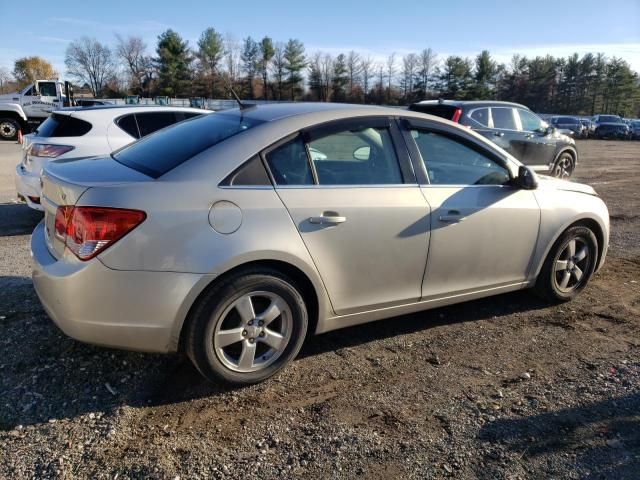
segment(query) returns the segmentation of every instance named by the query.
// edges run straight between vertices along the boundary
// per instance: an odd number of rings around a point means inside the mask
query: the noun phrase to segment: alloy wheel
[[[274,292],[256,291],[244,294],[231,302],[223,312],[213,332],[213,345],[215,354],[222,364],[233,371],[242,373],[253,372],[264,369],[274,363],[284,352],[292,336],[293,324],[292,312],[286,301]]]
[[[554,169],[553,176],[557,178],[564,179],[569,178],[573,171],[573,162],[572,158],[568,155],[563,155],[558,161]]]
[[[568,293],[580,287],[585,280],[591,263],[591,253],[587,243],[582,237],[576,237],[569,240],[560,251],[554,263],[554,281],[558,290],[564,293]]]

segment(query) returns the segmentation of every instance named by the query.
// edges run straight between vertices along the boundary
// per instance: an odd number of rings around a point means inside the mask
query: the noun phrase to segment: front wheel
[[[575,167],[575,162],[572,155],[566,151],[560,155],[556,161],[553,168],[552,172],[552,176],[557,178],[564,179],[571,177]]]
[[[211,381],[220,381],[238,385],[255,383],[265,380],[279,371],[297,355],[305,338],[308,324],[307,309],[303,298],[293,282],[278,271],[263,269],[238,273],[209,290],[196,308],[187,331],[186,346],[187,353],[200,373]]]
[[[568,228],[555,243],[549,253],[536,282],[535,291],[542,297],[548,300],[562,302],[570,300],[585,288],[596,267],[598,248],[597,240],[593,232],[588,228],[580,226]]]
[[[20,130],[20,125],[15,119],[11,118],[0,118],[0,140],[5,140],[10,141],[18,139],[18,133]]]

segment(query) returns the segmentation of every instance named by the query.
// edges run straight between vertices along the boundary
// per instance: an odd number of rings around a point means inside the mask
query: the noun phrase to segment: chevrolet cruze
[[[81,341],[119,348],[161,352],[185,351],[202,374],[209,379],[239,384],[257,383],[279,371],[297,355],[307,334],[327,331],[435,307],[531,287],[551,301],[568,301],[585,287],[590,277],[604,262],[609,237],[609,219],[606,206],[590,186],[538,176],[507,153],[474,132],[446,120],[415,112],[377,107],[303,103],[242,108],[192,119],[165,129],[105,157],[48,163],[43,174],[43,203],[45,217],[32,234],[33,281],[46,312],[65,333]]]

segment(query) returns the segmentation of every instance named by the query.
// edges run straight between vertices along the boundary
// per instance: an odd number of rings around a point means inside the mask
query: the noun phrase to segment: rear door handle
[[[323,212],[322,216],[312,217],[309,218],[309,222],[313,224],[328,224],[326,225],[338,224],[346,222],[346,217],[338,215],[336,212]]]
[[[465,217],[458,211],[456,210],[450,210],[447,215],[443,215],[438,217],[438,218],[440,222],[449,223],[457,223],[463,221]]]

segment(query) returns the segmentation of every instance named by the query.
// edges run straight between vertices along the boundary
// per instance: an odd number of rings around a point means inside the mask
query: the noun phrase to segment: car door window
[[[361,127],[354,129],[347,129],[331,133],[309,142],[308,146],[310,154],[317,176],[319,185],[372,185],[399,184],[404,183],[389,129],[385,127]]]
[[[520,119],[522,126],[523,131],[529,131],[533,132],[542,130],[543,126],[542,120],[538,116],[531,112],[526,110],[521,109],[517,109]]]
[[[176,123],[176,118],[174,112],[152,112],[148,113],[142,113],[136,114],[136,117],[141,137],[144,137],[156,131]]]
[[[313,177],[305,145],[300,135],[293,139],[272,149],[265,154],[265,158],[274,179],[277,185],[314,185]]]
[[[497,107],[492,107],[491,112],[493,123],[494,128],[498,129],[513,130],[517,130],[517,127],[515,121],[513,108]]]
[[[42,96],[46,96],[57,97],[56,86],[55,82],[39,82],[38,87],[39,87],[40,95]]]
[[[473,125],[484,127],[489,127],[489,108],[479,108],[474,110],[470,113],[469,118],[473,121]]]
[[[455,139],[445,135],[425,130],[412,129],[410,134],[414,139],[426,168],[430,183],[436,185],[502,185],[510,180],[508,170],[497,162],[486,155],[466,145]]]

